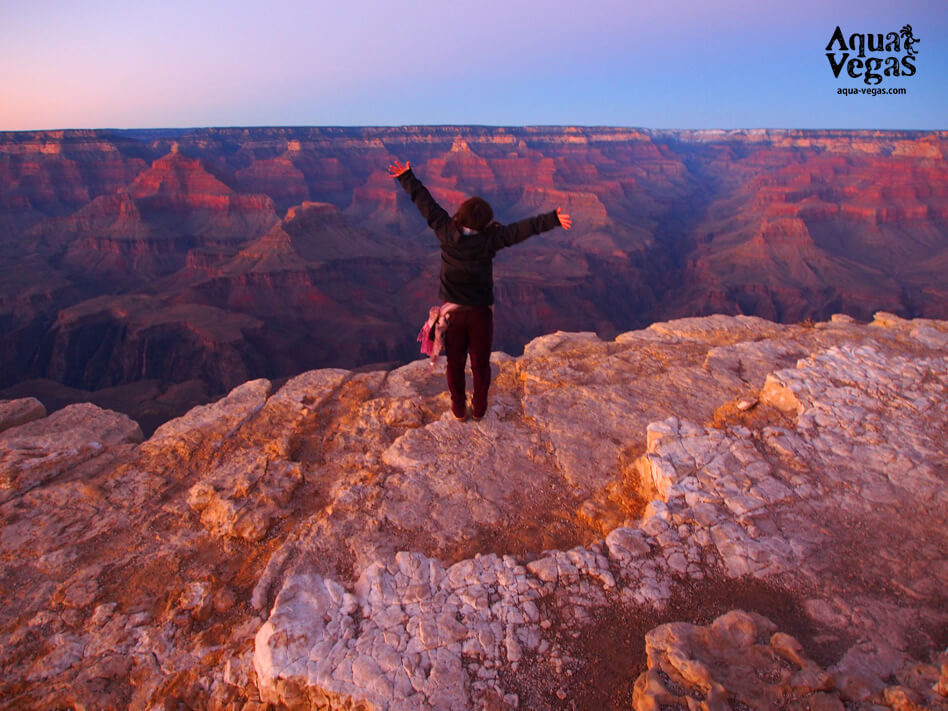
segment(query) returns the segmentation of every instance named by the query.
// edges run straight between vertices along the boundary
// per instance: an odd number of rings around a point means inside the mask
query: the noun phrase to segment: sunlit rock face
[[[387,709],[944,708],[948,700],[946,643],[948,571],[948,323],[879,313],[866,325],[842,315],[817,323],[783,325],[755,317],[718,315],[669,321],[604,340],[592,333],[555,332],[531,341],[521,357],[493,353],[490,405],[483,421],[454,421],[440,371],[422,360],[388,371],[311,370],[280,384],[250,379],[218,401],[166,422],[147,439],[128,417],[87,404],[48,414],[35,399],[0,403],[0,669],[0,706],[13,709],[290,708]]]
[[[500,253],[496,261],[495,348],[517,355],[532,338],[557,330],[593,331],[606,339],[657,320],[718,313],[754,315],[785,323],[825,318],[840,311],[866,321],[880,308],[904,317],[948,318],[946,227],[948,196],[944,132],[854,131],[660,131],[628,128],[419,126],[379,128],[280,128],[0,133],[0,327],[0,387],[5,398],[39,396],[50,409],[87,399],[134,416],[147,434],[164,421],[251,378],[281,379],[318,367],[395,366],[415,355],[414,335],[437,296],[438,250],[432,234],[386,169],[390,161],[408,161],[450,213],[473,193],[489,199],[499,220],[509,222],[560,206],[574,218],[572,231],[554,230]]]

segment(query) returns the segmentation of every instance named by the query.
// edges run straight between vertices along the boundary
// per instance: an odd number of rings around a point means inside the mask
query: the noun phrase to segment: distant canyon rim
[[[171,418],[259,376],[278,382],[317,367],[390,368],[418,358],[415,336],[428,307],[437,302],[438,253],[434,237],[385,168],[394,159],[407,160],[449,212],[471,193],[486,197],[504,223],[561,206],[574,217],[575,229],[544,234],[499,255],[495,265],[498,307],[495,348],[517,356],[532,338],[558,330],[595,332],[605,338],[664,319],[720,313],[754,315],[785,323],[823,320],[838,312],[867,322],[878,309],[905,317],[948,318],[948,177],[945,131],[750,130],[680,131],[609,127],[408,126],[404,127],[230,128],[0,132],[0,330],[0,397],[37,396],[50,410],[87,400],[132,416],[147,434]]]

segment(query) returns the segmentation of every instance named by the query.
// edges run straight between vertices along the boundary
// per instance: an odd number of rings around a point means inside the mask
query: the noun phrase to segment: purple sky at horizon
[[[207,0],[130,3],[118,1],[35,0],[0,4],[0,130],[225,126],[465,124],[500,125],[609,125],[657,128],[834,128],[945,129],[948,109],[948,3],[916,0],[898,2],[803,0],[778,6],[753,0],[672,0],[645,4],[616,0],[495,0],[440,2],[430,0],[338,2]],[[886,78],[880,87],[906,87],[902,96],[838,96],[838,87],[866,87],[862,79],[833,78],[824,50],[837,24],[846,34],[895,32],[908,22],[919,39],[916,76]]]

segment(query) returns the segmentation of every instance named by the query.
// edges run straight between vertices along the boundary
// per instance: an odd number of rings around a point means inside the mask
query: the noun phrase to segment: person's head
[[[474,196],[469,198],[462,203],[458,209],[454,217],[458,225],[479,231],[487,227],[489,223],[493,220],[493,211],[490,205],[482,198],[478,196]]]

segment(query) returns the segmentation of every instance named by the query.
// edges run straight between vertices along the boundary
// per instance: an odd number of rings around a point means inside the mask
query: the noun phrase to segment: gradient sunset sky
[[[640,3],[629,0],[404,0],[143,1],[11,0],[0,4],[0,130],[216,126],[466,124],[503,125],[614,125],[659,128],[948,128],[948,2],[941,0],[858,1],[660,0]],[[834,78],[824,51],[837,24],[845,34],[895,32],[910,23],[917,38],[916,76],[885,79],[881,87],[906,87],[905,96],[838,96],[838,87],[866,87],[862,79]]]

